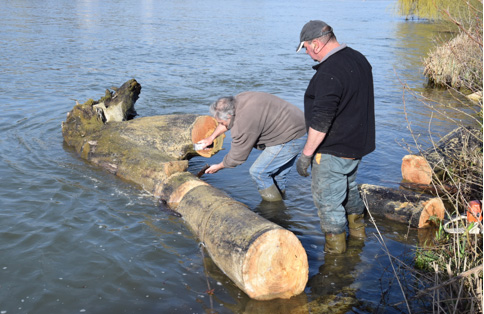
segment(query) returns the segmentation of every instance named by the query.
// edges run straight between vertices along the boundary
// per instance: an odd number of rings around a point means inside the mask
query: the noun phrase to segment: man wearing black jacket
[[[304,111],[308,137],[301,155],[296,164],[298,173],[303,176],[308,176],[307,168],[312,164],[312,194],[320,219],[321,226],[326,238],[325,251],[329,253],[342,253],[346,251],[346,228],[348,224],[350,237],[365,238],[364,223],[364,205],[359,194],[356,181],[356,174],[361,158],[375,149],[375,127],[373,81],[371,65],[361,53],[343,44],[339,44],[332,28],[323,21],[313,20],[304,25],[300,35],[300,43],[296,51],[305,48],[308,55],[319,64],[313,67],[316,71],[308,86],[304,96]]]

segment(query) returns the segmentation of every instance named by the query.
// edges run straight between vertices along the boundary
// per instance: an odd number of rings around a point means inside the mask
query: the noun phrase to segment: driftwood
[[[308,278],[308,264],[306,252],[297,238],[293,233],[257,215],[245,206],[186,171],[188,167],[188,159],[195,155],[210,157],[222,148],[223,136],[218,137],[211,148],[195,152],[193,144],[211,134],[217,125],[216,120],[209,116],[183,115],[155,116],[132,119],[135,115],[134,105],[142,87],[133,79],[122,85],[115,93],[107,92],[105,97],[98,101],[89,101],[84,104],[76,104],[61,127],[65,142],[79,153],[81,157],[106,169],[116,175],[133,182],[163,201],[173,210],[180,214],[203,243],[214,262],[235,284],[252,298],[258,300],[268,300],[278,298],[289,298],[303,292]]]
[[[438,141],[435,146],[421,153],[421,155],[407,155],[402,158],[401,171],[403,180],[407,182],[428,185],[432,184],[433,176],[441,177],[446,170],[445,167],[454,161],[459,160],[463,149],[469,150],[482,149],[482,143],[473,136],[469,128],[462,127],[458,127]]]
[[[413,227],[420,228],[430,227],[432,223],[430,217],[436,217],[443,221],[446,210],[443,203],[440,198],[405,190],[395,189],[367,184],[363,184],[359,186],[361,197],[365,200],[369,211],[374,215],[384,217],[388,219],[408,224]]]

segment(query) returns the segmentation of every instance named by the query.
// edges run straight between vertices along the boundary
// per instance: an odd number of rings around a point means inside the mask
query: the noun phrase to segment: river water
[[[438,26],[420,21],[407,21],[394,13],[395,1],[379,0],[327,1],[251,0],[161,1],[89,0],[67,1],[0,0],[0,104],[2,111],[0,122],[0,313],[264,313],[291,313],[297,303],[312,313],[331,312],[327,304],[350,304],[332,312],[373,313],[405,313],[402,294],[391,273],[389,261],[374,233],[378,230],[370,223],[367,229],[369,238],[361,243],[351,243],[347,259],[326,262],[323,250],[324,240],[311,196],[309,180],[292,171],[284,208],[263,205],[247,170],[258,154],[254,151],[245,165],[202,177],[209,183],[225,191],[260,214],[295,233],[308,252],[310,281],[303,294],[293,299],[258,302],[251,300],[217,269],[183,220],[157,207],[154,199],[137,187],[83,161],[62,143],[61,123],[78,100],[99,99],[107,88],[115,87],[134,77],[143,86],[136,108],[140,116],[186,113],[208,114],[208,104],[220,96],[251,90],[271,92],[303,108],[303,93],[312,74],[313,61],[303,53],[295,53],[301,27],[310,19],[322,19],[332,25],[339,40],[362,52],[374,67],[377,127],[377,150],[363,160],[357,182],[396,187],[401,180],[400,163],[406,152],[402,140],[411,141],[404,113],[404,103],[416,131],[426,132],[431,114],[427,108],[403,94],[403,83],[417,90],[424,90],[421,61],[431,45]],[[411,253],[417,242],[417,234],[403,225],[377,219],[379,229],[390,252],[411,263]],[[191,158],[189,171],[196,173],[206,163],[217,163],[225,156],[223,151],[208,160],[201,157]],[[434,131],[448,131],[452,125],[433,117]],[[226,152],[230,147],[230,135],[224,145]]]

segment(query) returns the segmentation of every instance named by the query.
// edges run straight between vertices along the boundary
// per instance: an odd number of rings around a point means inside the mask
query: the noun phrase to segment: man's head
[[[306,48],[306,53],[310,55],[315,61],[320,61],[328,51],[322,50],[330,43],[336,43],[336,45],[339,45],[336,40],[336,37],[331,26],[324,22],[319,20],[312,20],[305,24],[301,31],[300,36],[300,42],[297,48],[296,52],[303,48]],[[327,48],[334,48],[332,44]]]
[[[211,104],[210,108],[210,112],[218,122],[226,126],[227,127],[229,123],[231,118],[235,113],[235,104],[236,102],[234,96],[230,96],[226,97],[222,97],[218,99],[218,100]]]
[[[305,42],[310,42],[315,39],[320,38],[323,40],[330,35],[334,35],[331,26],[322,21],[318,20],[311,20],[303,26],[300,35],[300,43],[297,48],[296,52],[299,52],[300,49],[303,48]]]

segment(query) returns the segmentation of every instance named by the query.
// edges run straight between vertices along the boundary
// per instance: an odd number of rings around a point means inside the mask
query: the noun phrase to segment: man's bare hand
[[[224,166],[222,162],[221,163],[213,165],[210,166],[205,172],[205,173],[210,174],[211,174],[215,173],[224,168]]]
[[[213,141],[209,138],[204,138],[206,139],[203,139],[197,142],[196,144],[199,144],[200,150],[204,149],[211,145],[212,145]]]

